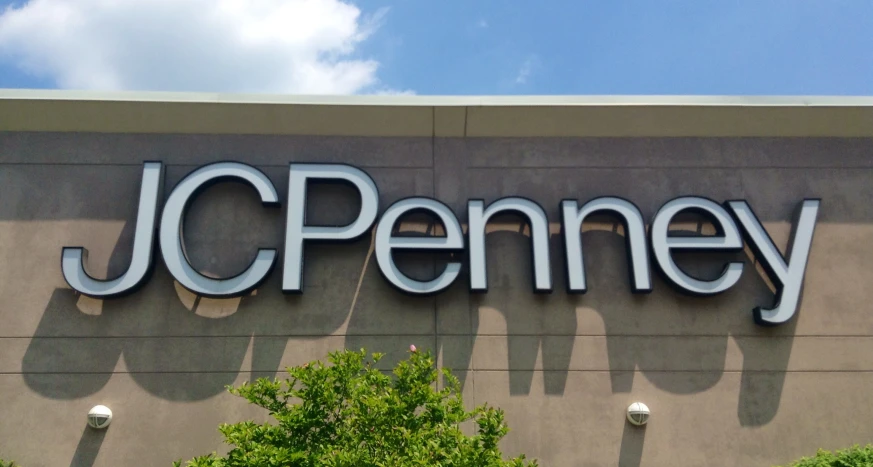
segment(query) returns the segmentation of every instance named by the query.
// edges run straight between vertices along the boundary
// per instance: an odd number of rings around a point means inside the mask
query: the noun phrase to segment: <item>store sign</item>
[[[773,326],[790,321],[798,306],[820,200],[803,199],[788,258],[784,258],[746,201],[734,200],[719,204],[703,197],[689,196],[671,200],[658,209],[648,228],[638,208],[629,201],[615,197],[599,197],[580,206],[576,200],[563,200],[560,207],[568,293],[586,293],[587,285],[581,230],[584,220],[594,213],[614,214],[624,225],[633,293],[652,292],[650,266],[652,262],[666,280],[682,293],[705,296],[723,293],[737,283],[744,269],[744,262],[728,262],[717,279],[704,280],[687,275],[673,260],[673,251],[740,251],[747,242],[777,288],[775,306],[754,309],[756,323]],[[209,278],[193,268],[186,256],[181,232],[186,211],[196,194],[212,184],[228,180],[244,181],[256,190],[264,206],[279,206],[280,198],[271,181],[258,169],[241,163],[221,162],[201,167],[184,178],[172,191],[159,217],[158,201],[164,171],[160,162],[146,162],[144,166],[131,265],[125,273],[114,279],[102,280],[91,277],[84,269],[85,248],[65,246],[62,253],[62,271],[69,286],[83,294],[102,299],[132,293],[147,280],[153,264],[156,231],[161,254],[170,273],[183,287],[201,296],[229,298],[246,294],[267,279],[278,259],[278,249],[259,249],[255,260],[242,273],[230,278]],[[518,197],[503,198],[487,205],[482,199],[467,202],[468,228],[466,235],[453,211],[440,201],[422,196],[395,201],[381,216],[375,229],[375,257],[383,277],[398,290],[415,295],[431,295],[445,290],[458,278],[463,264],[450,261],[438,276],[426,282],[407,277],[395,264],[392,253],[397,250],[467,252],[470,292],[488,292],[484,228],[491,218],[502,213],[520,214],[530,223],[534,292],[549,293],[554,289],[549,250],[549,221],[543,208],[534,201]],[[311,242],[348,242],[369,233],[377,220],[379,193],[373,179],[360,169],[344,164],[290,164],[288,204],[282,272],[282,292],[302,293],[305,245]],[[350,183],[361,196],[361,208],[352,224],[341,226],[308,225],[305,218],[308,183],[325,181]],[[413,212],[425,212],[441,221],[446,235],[439,237],[396,236],[393,229],[402,217]],[[718,233],[712,236],[674,236],[668,231],[672,220],[681,212],[696,212],[711,219]]]

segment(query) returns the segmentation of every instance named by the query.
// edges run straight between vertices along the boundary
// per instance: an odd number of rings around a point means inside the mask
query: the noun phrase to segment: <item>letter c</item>
[[[203,296],[221,298],[240,296],[257,287],[269,274],[274,264],[277,254],[276,249],[259,249],[255,260],[245,271],[231,278],[217,279],[206,277],[192,267],[185,253],[182,236],[183,221],[187,209],[196,194],[212,184],[229,179],[240,179],[255,188],[265,206],[278,206],[279,202],[276,190],[269,178],[256,168],[244,164],[231,162],[220,162],[201,167],[184,178],[175,188],[167,200],[161,220],[159,237],[161,249],[165,264],[172,275],[181,285],[192,292]]]

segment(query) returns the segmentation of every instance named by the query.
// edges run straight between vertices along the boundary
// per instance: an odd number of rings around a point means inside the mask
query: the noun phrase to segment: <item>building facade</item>
[[[603,98],[451,98],[391,97],[303,98],[5,91],[0,105],[0,455],[25,465],[165,465],[222,448],[217,424],[265,416],[224,389],[345,348],[384,352],[386,367],[404,357],[410,344],[430,350],[461,379],[467,402],[503,407],[511,430],[504,443],[506,453],[523,453],[546,466],[640,466],[707,465],[771,466],[816,452],[873,442],[873,313],[873,99]],[[106,431],[87,428],[86,413],[98,403],[112,408],[114,420]],[[625,411],[633,401],[648,404],[652,417],[644,428],[627,423]],[[391,242],[401,236],[433,239],[431,251],[408,250]]]

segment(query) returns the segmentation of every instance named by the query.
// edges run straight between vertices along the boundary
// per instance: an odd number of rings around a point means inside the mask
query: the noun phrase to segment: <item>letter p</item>
[[[284,293],[302,293],[303,251],[304,241],[336,242],[350,241],[362,236],[372,227],[377,215],[379,198],[377,188],[371,177],[361,170],[345,164],[290,164],[288,210],[287,215],[282,289]],[[361,195],[361,209],[355,221],[345,226],[312,226],[305,223],[307,187],[310,180],[341,182],[351,183]]]

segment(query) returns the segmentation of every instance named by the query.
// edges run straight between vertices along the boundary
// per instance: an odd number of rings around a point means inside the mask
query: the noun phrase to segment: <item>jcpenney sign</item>
[[[803,199],[788,259],[784,258],[746,201],[734,200],[719,204],[703,197],[688,196],[670,200],[657,211],[648,229],[638,208],[632,202],[616,197],[599,197],[580,206],[577,200],[565,199],[560,206],[568,289],[569,293],[586,293],[587,287],[581,231],[582,222],[595,212],[615,215],[624,225],[633,293],[652,292],[650,262],[654,263],[665,279],[683,293],[706,296],[722,293],[737,283],[745,267],[743,262],[729,262],[715,280],[703,280],[689,276],[676,265],[671,253],[676,250],[741,251],[746,240],[777,289],[775,306],[753,310],[756,323],[775,326],[787,321],[796,313],[820,202],[816,199]],[[115,279],[101,280],[90,277],[83,267],[84,247],[63,247],[62,272],[70,287],[90,297],[107,298],[132,293],[148,279],[153,263],[156,230],[163,259],[170,273],[181,285],[196,294],[212,297],[232,297],[246,294],[267,279],[279,256],[276,249],[259,249],[255,260],[240,275],[220,279],[207,277],[193,268],[186,256],[181,232],[186,210],[197,193],[213,183],[229,180],[244,181],[256,190],[265,206],[279,206],[279,196],[271,181],[258,169],[241,163],[223,162],[206,165],[187,175],[172,191],[162,211],[158,230],[158,201],[164,173],[160,162],[146,162],[144,166],[131,265],[125,273]],[[449,262],[437,277],[429,281],[413,280],[398,269],[391,254],[395,250],[439,251],[466,252],[469,263],[469,287],[472,292],[487,292],[485,226],[494,215],[511,212],[522,215],[530,223],[534,292],[547,293],[554,289],[550,260],[548,219],[542,207],[532,200],[518,197],[503,198],[487,205],[482,199],[467,202],[468,228],[466,236],[454,212],[439,200],[423,197],[400,199],[383,212],[375,231],[375,254],[381,274],[396,288],[409,294],[426,295],[437,293],[449,287],[460,275],[461,262]],[[281,288],[287,293],[301,293],[304,249],[307,242],[347,242],[369,233],[377,219],[379,194],[373,179],[360,169],[342,164],[295,164],[290,164],[288,203]],[[307,185],[312,182],[346,182],[355,187],[361,197],[361,209],[352,223],[344,226],[314,226],[306,223]],[[392,232],[402,216],[422,211],[440,220],[446,232],[443,237],[420,237],[398,236]],[[713,236],[672,236],[668,230],[672,220],[681,212],[692,211],[710,218],[718,232]]]

